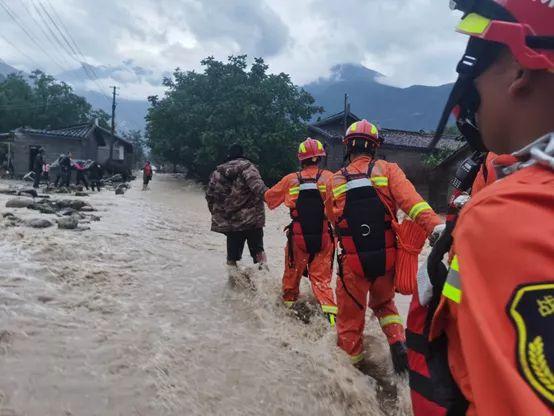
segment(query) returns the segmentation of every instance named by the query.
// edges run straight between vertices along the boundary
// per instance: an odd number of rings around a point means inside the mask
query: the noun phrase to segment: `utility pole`
[[[350,112],[350,106],[348,102],[348,98],[349,98],[347,93],[345,93],[344,96],[344,112],[343,127],[344,127],[343,131],[346,132],[346,130],[348,127],[347,122],[348,124],[348,116]]]
[[[113,161],[113,151],[115,140],[115,113],[117,105],[116,102],[117,91],[118,87],[114,86],[113,87],[113,98],[112,107],[111,128],[111,138],[109,156],[109,161]]]

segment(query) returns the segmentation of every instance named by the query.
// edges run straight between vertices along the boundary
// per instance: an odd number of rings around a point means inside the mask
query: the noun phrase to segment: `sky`
[[[449,9],[447,0],[0,0],[0,58],[8,64],[27,71],[37,67],[70,82],[80,89],[98,90],[108,94],[110,85],[119,85],[122,97],[140,99],[163,92],[160,81],[177,67],[188,70],[201,70],[200,60],[210,55],[222,60],[231,55],[246,54],[252,57],[263,57],[270,66],[270,72],[288,72],[295,83],[302,85],[330,75],[332,65],[347,63],[361,64],[385,75],[380,82],[403,87],[415,84],[436,85],[452,82],[455,78],[455,66],[462,54],[466,39],[453,30],[461,16]],[[79,65],[83,60],[95,68],[87,77]]]

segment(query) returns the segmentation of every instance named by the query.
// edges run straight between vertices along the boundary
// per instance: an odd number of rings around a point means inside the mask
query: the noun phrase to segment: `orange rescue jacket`
[[[437,216],[429,204],[422,198],[397,164],[377,159],[371,175],[371,180],[383,203],[395,214],[399,208],[423,228],[429,235],[438,224],[442,223],[441,219]],[[345,204],[345,190],[343,186],[347,181],[342,173],[339,171],[334,174],[329,183],[326,204],[327,217],[335,224],[342,215]],[[349,174],[365,174],[372,159],[368,156],[362,156],[350,163],[346,169]]]
[[[553,414],[554,394],[553,358],[554,341],[554,171],[534,165],[521,170],[481,190],[463,209],[454,232],[454,256],[439,307],[433,321],[430,337],[436,337],[443,329],[447,333],[449,364],[453,377],[469,403],[468,415],[523,415],[544,416]]]

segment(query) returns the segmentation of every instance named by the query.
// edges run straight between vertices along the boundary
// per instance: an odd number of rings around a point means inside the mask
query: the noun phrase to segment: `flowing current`
[[[371,378],[354,369],[336,345],[336,334],[318,313],[305,325],[280,304],[280,286],[285,240],[282,229],[288,222],[286,210],[267,213],[266,242],[270,272],[248,268],[250,259],[245,249],[243,271],[254,283],[256,290],[231,285],[225,263],[225,237],[209,232],[210,218],[201,187],[168,175],[157,175],[148,192],[141,192],[138,180],[123,197],[107,191],[87,197],[102,221],[90,224],[91,230],[82,232],[59,230],[55,226],[42,231],[24,227],[0,228],[0,416],[87,415],[411,415],[407,380],[393,375],[386,341],[370,311],[367,316],[365,346],[376,373]],[[9,196],[0,195],[1,212],[11,212],[22,218],[49,218],[31,210],[3,208]],[[301,289],[308,306],[314,302],[305,278]],[[397,300],[404,313],[408,307],[406,298]]]

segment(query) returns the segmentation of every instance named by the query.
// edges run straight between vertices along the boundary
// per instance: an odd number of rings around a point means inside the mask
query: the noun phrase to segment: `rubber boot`
[[[405,342],[397,342],[389,346],[390,350],[394,369],[397,374],[402,374],[408,371],[407,347]]]

